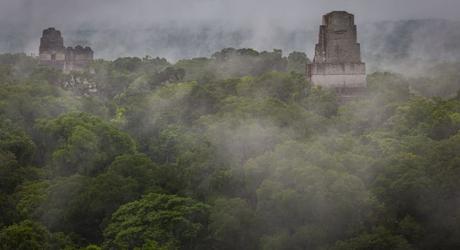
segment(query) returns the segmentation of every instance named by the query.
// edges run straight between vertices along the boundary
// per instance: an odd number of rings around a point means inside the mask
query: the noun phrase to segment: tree
[[[311,60],[308,59],[306,54],[302,52],[293,51],[288,55],[287,60],[288,60],[287,69],[289,72],[293,71],[300,74],[305,75],[306,71],[306,67],[307,63]]]
[[[401,250],[409,250],[414,249],[404,238],[398,235],[394,235],[388,230],[382,227],[378,227],[370,233],[364,233],[356,237],[346,241],[340,241],[335,245],[334,249],[341,250],[350,249],[363,250],[367,249],[382,250],[390,249]]]
[[[362,180],[355,176],[346,172],[343,163],[334,161],[334,156],[327,154],[327,144],[323,142],[312,144],[302,144],[297,142],[289,141],[277,146],[273,152],[268,152],[247,162],[244,167],[246,182],[249,192],[255,192],[256,210],[257,214],[265,224],[263,233],[268,242],[276,239],[287,233],[286,238],[282,236],[292,248],[287,249],[318,248],[325,247],[328,243],[336,241],[362,227],[363,221],[367,220],[369,215],[371,194],[367,191]],[[338,145],[335,143],[336,150]]]
[[[0,227],[4,224],[8,225],[17,219],[18,215],[15,205],[13,195],[17,188],[25,181],[37,178],[39,170],[30,166],[36,149],[35,145],[27,134],[19,128],[15,128],[9,120],[0,120]]]
[[[113,67],[118,70],[121,71],[126,71],[130,72],[137,70],[140,66],[142,62],[142,61],[140,58],[136,57],[122,57],[124,58],[119,58],[114,61],[113,62]]]
[[[5,250],[13,249],[22,250],[34,250],[49,249],[49,243],[50,235],[45,227],[35,222],[29,220],[25,220],[18,224],[14,224],[4,228],[0,232],[0,249]]]
[[[46,190],[46,195],[43,199],[38,209],[37,219],[42,221],[50,230],[76,234],[90,242],[99,244],[102,240],[102,231],[111,215],[115,211],[123,204],[138,199],[142,194],[142,189],[139,184],[134,179],[109,172],[101,174],[96,177],[91,177],[75,175],[55,180]]]
[[[308,110],[310,110],[322,116],[331,117],[337,114],[338,107],[339,103],[335,91],[328,89],[323,89],[320,87],[313,87],[308,89],[307,98],[303,99],[301,104]]]
[[[214,206],[211,208],[209,229],[211,237],[213,238],[216,249],[257,249],[258,244],[258,220],[255,213],[245,200],[238,198],[228,199],[220,198],[214,202]]]
[[[152,241],[167,249],[199,249],[200,244],[204,242],[207,224],[208,210],[208,206],[189,198],[185,198],[173,195],[158,194],[152,193],[145,196],[141,199],[121,206],[113,215],[109,224],[104,232],[105,239],[104,248],[115,248],[130,249],[147,245]]]
[[[142,154],[135,154],[131,155],[127,154],[116,157],[114,161],[110,165],[107,170],[107,173],[116,175],[134,180],[139,188],[138,193],[142,194],[160,190],[159,185],[159,167],[150,160],[146,155]]]
[[[30,137],[30,136],[20,129],[14,126],[14,125],[10,120],[6,119],[2,119],[0,122],[0,152],[7,153],[5,152],[10,152],[14,157],[17,162],[22,165],[26,165],[31,163],[35,152],[36,148],[35,144]]]
[[[95,175],[101,172],[119,155],[133,153],[135,152],[135,144],[132,138],[125,133],[104,122],[98,118],[85,113],[70,113],[51,120],[42,120],[39,125],[44,134],[46,142],[43,146],[47,147],[45,153],[52,161],[52,165],[56,175],[66,176],[77,173],[88,175]]]

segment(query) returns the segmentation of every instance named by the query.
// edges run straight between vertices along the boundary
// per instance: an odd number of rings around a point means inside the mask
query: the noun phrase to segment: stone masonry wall
[[[366,87],[365,65],[361,60],[360,45],[357,41],[357,28],[354,22],[354,16],[344,11],[334,11],[323,16],[322,24],[320,27],[318,43],[315,47],[315,56],[313,62],[307,66],[307,77],[314,85],[318,85],[326,87],[338,87],[343,88],[349,86],[354,88],[359,86]]]
[[[76,71],[80,71],[84,69],[93,59],[93,52],[90,47],[75,46],[75,48],[71,47],[64,48],[64,41],[61,35],[61,32],[51,27],[43,31],[42,36],[40,40],[39,55],[39,60],[41,64],[51,66],[58,69],[62,70],[65,72]]]

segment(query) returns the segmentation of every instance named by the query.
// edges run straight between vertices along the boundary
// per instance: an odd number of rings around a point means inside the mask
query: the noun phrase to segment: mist
[[[46,0],[42,1],[21,0],[0,2],[0,52],[25,52],[29,54],[37,54],[41,31],[48,27],[55,27],[62,31],[66,46],[72,46],[79,44],[92,47],[96,58],[114,59],[125,56],[135,56],[142,57],[146,55],[163,57],[173,62],[183,58],[206,57],[219,50],[229,47],[265,50],[282,49],[286,55],[292,51],[302,51],[312,58],[322,15],[333,10],[345,10],[354,14],[358,29],[358,40],[362,45],[363,58],[368,64],[369,73],[381,68],[394,71],[410,73],[408,69],[401,70],[404,64],[420,64],[416,69],[423,68],[427,64],[442,60],[454,61],[460,59],[460,46],[454,42],[460,38],[460,21],[457,11],[460,7],[460,2],[453,0],[432,1],[428,0],[420,1],[413,0],[405,1],[365,1],[361,0],[341,1],[336,0],[322,1],[304,1],[296,0],[282,1],[219,1],[215,0],[173,1],[149,1],[143,0],[134,2],[120,1],[88,1],[60,1]]]
[[[162,0],[153,1],[91,0],[0,0],[0,249],[211,249],[285,250],[300,249],[457,249],[460,244],[460,181],[459,161],[460,139],[460,2],[453,0],[388,0],[288,0],[284,1]],[[366,65],[366,87],[349,96],[346,91],[315,85],[306,78],[305,67],[312,57],[323,15],[333,10],[345,10],[355,15],[362,58]],[[44,64],[37,57],[41,31],[49,26],[60,30],[66,46],[91,46],[96,55],[84,67],[69,72]]]

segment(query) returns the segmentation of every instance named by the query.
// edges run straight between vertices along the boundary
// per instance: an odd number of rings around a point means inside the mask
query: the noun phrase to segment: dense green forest
[[[333,91],[312,86],[305,80],[304,71],[307,58],[304,53],[294,52],[285,57],[279,49],[269,52],[229,48],[215,53],[209,58],[186,59],[171,63],[161,58],[120,58],[113,61],[96,60],[88,71],[68,74],[38,65],[37,59],[21,54],[0,54],[0,249],[224,249],[263,249],[268,250],[327,249],[460,249],[460,93],[460,63],[448,63],[434,66],[431,71],[416,78],[385,72],[368,74],[368,93],[344,104]]]

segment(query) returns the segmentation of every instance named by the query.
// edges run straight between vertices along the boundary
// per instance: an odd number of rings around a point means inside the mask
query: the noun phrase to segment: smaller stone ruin
[[[83,47],[79,45],[75,47],[64,47],[64,42],[60,31],[52,27],[47,29],[43,30],[42,36],[40,40],[39,55],[39,60],[42,65],[47,65],[54,68],[61,70],[65,72],[78,71],[83,71],[90,64],[93,59],[93,50],[89,47]]]
[[[89,64],[93,59],[93,52],[91,48],[89,47],[84,47],[77,45],[79,46],[73,47],[75,48],[69,47],[67,47],[66,52],[66,63],[64,69],[64,71],[79,71],[87,67]]]

